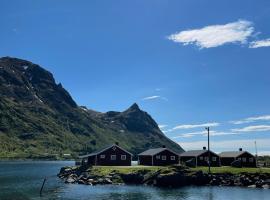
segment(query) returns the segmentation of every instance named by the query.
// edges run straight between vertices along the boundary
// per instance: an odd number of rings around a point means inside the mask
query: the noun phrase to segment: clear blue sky
[[[270,153],[270,89],[270,68],[269,64],[270,46],[270,0],[228,0],[224,1],[208,0],[143,0],[137,1],[125,0],[113,1],[93,0],[89,1],[53,0],[42,1],[34,0],[2,0],[0,6],[0,56],[9,56],[23,58],[39,64],[53,73],[57,82],[61,82],[71,94],[78,104],[100,111],[117,110],[121,111],[129,107],[135,101],[160,124],[166,135],[182,145],[185,149],[201,149],[205,143],[204,126],[210,125],[213,134],[211,138],[213,150],[219,151],[242,148],[254,152],[254,140],[257,140],[259,153]]]

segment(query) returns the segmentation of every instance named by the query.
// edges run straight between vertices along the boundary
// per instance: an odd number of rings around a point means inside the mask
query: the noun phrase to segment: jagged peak
[[[132,106],[130,106],[128,110],[140,110],[140,109],[137,103],[133,103],[135,104],[132,104]]]

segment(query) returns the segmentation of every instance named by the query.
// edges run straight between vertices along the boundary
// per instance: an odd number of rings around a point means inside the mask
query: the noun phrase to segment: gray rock
[[[73,177],[68,177],[65,182],[66,183],[76,183],[76,179],[72,178]]]
[[[248,188],[256,188],[256,185],[249,185]]]
[[[262,188],[266,189],[270,189],[270,186],[268,184],[264,184],[263,186],[262,184]]]

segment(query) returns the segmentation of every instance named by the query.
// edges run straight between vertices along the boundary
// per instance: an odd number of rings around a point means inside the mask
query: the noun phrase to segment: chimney
[[[119,143],[117,142],[115,142],[115,145],[119,146]]]
[[[242,151],[242,148],[239,148],[239,151]]]
[[[166,148],[166,145],[163,145],[162,148]]]
[[[206,147],[203,147],[203,150],[206,150]]]

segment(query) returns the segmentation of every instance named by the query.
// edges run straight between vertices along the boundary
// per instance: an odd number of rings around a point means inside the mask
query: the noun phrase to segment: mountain
[[[152,147],[158,147],[165,145],[178,152],[184,151],[179,145],[169,139],[162,133],[157,124],[148,113],[142,111],[136,103],[126,110],[122,112],[111,111],[103,113],[88,109],[82,106],[78,106],[67,91],[61,85],[56,83],[52,74],[38,65],[25,60],[7,57],[2,57],[0,61],[0,157],[18,157],[23,158],[60,157],[64,154],[71,154],[74,156],[92,151],[114,142],[118,142],[126,149],[135,154]]]

